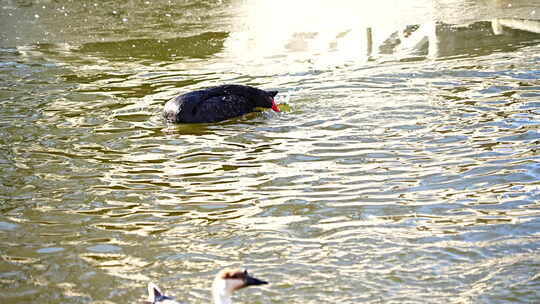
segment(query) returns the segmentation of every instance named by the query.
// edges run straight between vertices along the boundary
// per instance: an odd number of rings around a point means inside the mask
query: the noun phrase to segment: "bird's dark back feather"
[[[165,105],[164,116],[168,121],[180,123],[181,122],[191,123],[204,122],[216,122],[225,120],[252,112],[258,107],[271,107],[272,97],[276,95],[278,91],[273,91],[269,92],[248,86],[238,85],[223,85],[221,86],[190,92],[179,96],[171,100]]]

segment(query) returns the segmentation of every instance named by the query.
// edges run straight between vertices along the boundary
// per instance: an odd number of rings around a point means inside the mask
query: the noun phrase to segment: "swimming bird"
[[[182,304],[179,302],[175,301],[173,297],[168,296],[164,295],[161,291],[154,283],[150,282],[147,287],[148,291],[148,300],[143,303],[148,304]]]
[[[232,304],[232,295],[234,291],[250,286],[268,284],[268,282],[258,279],[250,275],[247,270],[235,269],[223,269],[216,275],[212,285],[212,298],[214,304]],[[156,285],[150,282],[148,285],[148,299],[146,304],[182,304],[171,297],[164,295]]]
[[[206,123],[217,122],[240,116],[248,113],[256,111],[256,108],[270,108],[277,112],[281,112],[274,101],[277,91],[266,91],[251,86],[228,84],[194,91],[180,95],[168,101],[164,107],[164,116],[167,121],[177,123]]]

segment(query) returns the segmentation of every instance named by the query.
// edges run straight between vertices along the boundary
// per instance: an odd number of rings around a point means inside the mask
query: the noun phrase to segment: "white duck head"
[[[233,292],[237,290],[241,289],[245,287],[259,285],[268,284],[268,282],[258,279],[252,276],[244,269],[224,269],[217,274],[213,282],[212,287],[212,296],[214,304],[232,304],[231,300]]]
[[[227,268],[222,270],[216,275],[212,285],[212,298],[214,304],[232,304],[232,294],[237,290],[250,286],[268,284],[268,282],[258,279],[252,276],[244,269]],[[164,295],[161,291],[155,284],[150,282],[148,285],[148,298],[146,303],[153,304],[182,304],[169,296]]]

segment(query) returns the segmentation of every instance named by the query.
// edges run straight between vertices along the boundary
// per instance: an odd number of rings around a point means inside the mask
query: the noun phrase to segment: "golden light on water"
[[[308,62],[316,68],[339,65],[351,62],[365,62],[376,48],[387,38],[406,24],[407,12],[412,12],[410,5],[404,5],[397,1],[378,1],[367,5],[362,2],[348,0],[332,1],[279,1],[247,1],[240,4],[246,16],[241,18],[225,44],[228,51],[240,61],[246,64],[253,64],[262,58],[284,62],[290,71],[295,64]],[[430,14],[425,11],[417,13],[426,17]]]
[[[322,69],[351,64],[380,60],[386,55],[389,60],[414,58],[420,54],[431,59],[452,55],[466,43],[479,43],[461,36],[459,28],[466,28],[474,21],[480,19],[492,24],[495,35],[502,35],[501,24],[508,27],[537,33],[540,23],[536,21],[516,19],[506,19],[511,13],[512,6],[504,1],[493,3],[484,3],[461,1],[449,1],[442,3],[430,1],[401,1],[385,0],[368,3],[350,0],[326,1],[263,1],[250,0],[237,3],[238,8],[245,16],[236,19],[236,23],[225,43],[225,52],[243,68],[260,73],[292,73],[302,71],[307,64],[313,69]],[[533,17],[537,12],[523,9]],[[486,31],[482,27],[477,31]]]
[[[151,280],[182,302],[206,303],[213,274],[225,265],[246,266],[272,283],[263,289],[246,290],[235,296],[239,303],[351,303],[420,301],[469,303],[472,299],[536,303],[538,284],[537,250],[539,233],[538,98],[538,61],[538,0],[344,1],[229,0],[225,1],[109,1],[93,3],[36,0],[31,6],[13,0],[0,9],[8,27],[0,38],[8,46],[1,50],[0,75],[4,82],[0,134],[1,203],[0,236],[3,242],[0,279],[8,289],[0,295],[1,303],[134,303],[146,296],[146,283]],[[181,93],[223,83],[238,83],[278,90],[281,113],[265,111],[214,124],[174,125],[165,123],[161,114],[165,101]]]

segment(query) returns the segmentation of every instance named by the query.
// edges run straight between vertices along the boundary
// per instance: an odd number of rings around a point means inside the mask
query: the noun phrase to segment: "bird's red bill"
[[[273,99],[272,101],[272,105],[271,109],[277,112],[281,112],[280,111],[277,105]]]

